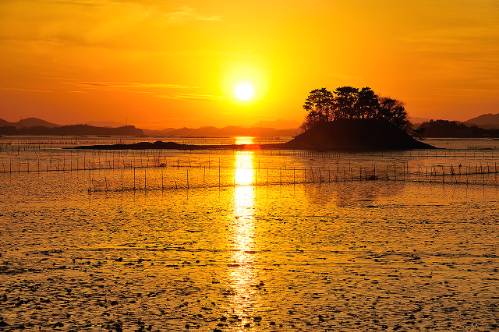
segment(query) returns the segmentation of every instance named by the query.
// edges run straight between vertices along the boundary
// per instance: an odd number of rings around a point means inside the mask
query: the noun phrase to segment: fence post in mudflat
[[[144,190],[147,191],[147,168],[148,167],[144,168]]]
[[[279,169],[279,177],[280,185],[282,185],[282,172],[280,167]]]
[[[163,174],[163,168],[161,168],[161,190],[164,191],[164,187]]]
[[[219,156],[218,171],[218,180],[219,190],[221,186],[221,175],[220,162],[220,158]]]
[[[189,168],[186,168],[186,178],[187,186],[188,190],[190,188],[189,179]]]
[[[12,159],[9,159],[9,172],[12,173]]]
[[[296,184],[296,169],[293,169],[293,184]]]
[[[133,189],[135,192],[136,188],[136,170],[134,166],[133,168]]]

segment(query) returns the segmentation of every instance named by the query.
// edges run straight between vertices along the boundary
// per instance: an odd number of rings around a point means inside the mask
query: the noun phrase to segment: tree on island
[[[303,107],[308,113],[302,128],[307,130],[319,125],[345,119],[356,120],[364,119],[383,120],[405,131],[409,129],[410,125],[403,103],[395,99],[378,96],[370,87],[365,87],[361,89],[346,86],[337,88],[332,92],[324,88],[312,90],[307,98]]]

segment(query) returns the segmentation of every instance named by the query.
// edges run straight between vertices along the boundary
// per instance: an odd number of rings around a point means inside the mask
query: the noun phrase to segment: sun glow
[[[234,91],[234,95],[238,100],[243,101],[249,101],[253,99],[255,95],[255,89],[253,84],[249,82],[240,82],[235,86]]]

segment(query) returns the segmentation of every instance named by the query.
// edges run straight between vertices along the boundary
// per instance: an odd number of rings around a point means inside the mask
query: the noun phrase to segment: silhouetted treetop
[[[306,130],[322,123],[327,123],[342,119],[369,119],[384,120],[403,130],[409,129],[409,123],[403,103],[395,99],[378,96],[370,87],[358,88],[345,86],[337,88],[332,92],[325,88],[312,90],[306,100],[303,107],[308,113],[302,128]]]

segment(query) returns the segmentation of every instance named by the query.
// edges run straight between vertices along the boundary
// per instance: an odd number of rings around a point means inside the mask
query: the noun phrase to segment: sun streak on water
[[[234,301],[234,308],[238,315],[244,314],[244,311],[251,308],[252,297],[251,294],[251,284],[254,278],[254,274],[252,264],[254,255],[251,253],[254,249],[254,219],[255,189],[253,185],[255,180],[254,157],[254,152],[250,151],[237,151],[235,157],[235,176],[234,203],[234,249],[233,259],[236,265],[231,271],[233,286],[235,292]]]

